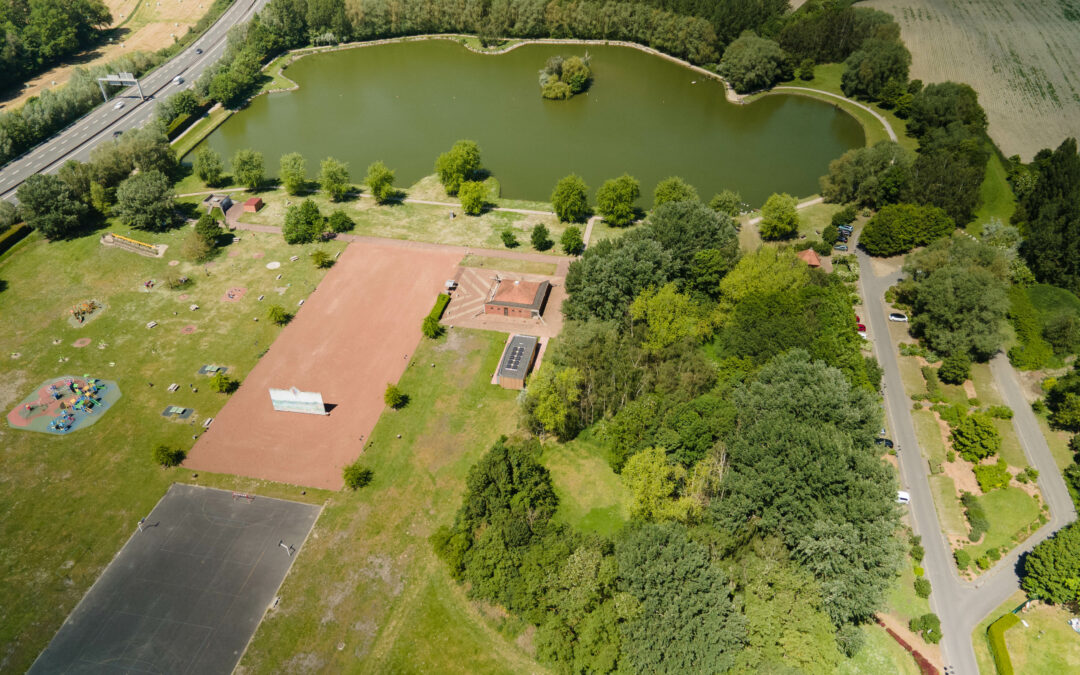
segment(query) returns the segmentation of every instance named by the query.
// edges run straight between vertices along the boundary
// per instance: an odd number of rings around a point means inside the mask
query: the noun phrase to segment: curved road
[[[146,100],[141,100],[136,88],[110,91],[110,101],[96,108],[47,140],[0,169],[0,198],[12,200],[18,186],[33,174],[54,172],[69,159],[87,161],[92,148],[120,132],[142,126],[152,115],[157,100],[190,85],[224,53],[229,28],[249,20],[268,0],[236,0],[216,22],[190,46],[140,80]],[[184,83],[178,86],[171,83],[176,76],[184,78]],[[124,102],[120,110],[115,109],[115,101]]]
[[[941,618],[943,636],[942,654],[947,674],[978,675],[979,671],[972,643],[972,633],[978,623],[1020,587],[1016,568],[1018,558],[1065,525],[1076,519],[1076,512],[1063,480],[1028,403],[1023,397],[1015,372],[1004,355],[998,354],[991,362],[991,369],[1005,401],[1014,411],[1013,423],[1029,462],[1039,471],[1039,485],[1051,512],[1050,521],[972,583],[961,579],[956,573],[951,550],[940,528],[929,482],[929,464],[920,450],[911,415],[912,402],[904,390],[898,363],[898,346],[893,343],[888,328],[887,309],[884,303],[884,291],[901,277],[899,272],[883,277],[874,275],[870,257],[856,248],[861,270],[860,280],[865,304],[866,323],[873,338],[875,353],[884,371],[885,409],[896,445],[901,485],[911,494],[910,513],[915,534],[921,535],[925,550],[924,567],[933,587],[930,602],[931,608]]]

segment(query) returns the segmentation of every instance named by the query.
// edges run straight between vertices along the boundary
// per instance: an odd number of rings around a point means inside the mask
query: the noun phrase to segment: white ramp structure
[[[279,411],[324,415],[328,415],[320,392],[303,392],[293,387],[289,389],[278,389],[270,388],[269,393],[274,410]]]

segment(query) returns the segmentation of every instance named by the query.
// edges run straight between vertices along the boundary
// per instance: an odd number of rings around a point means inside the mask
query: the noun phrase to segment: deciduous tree
[[[305,187],[307,179],[306,164],[305,158],[299,152],[294,152],[283,155],[280,160],[279,176],[282,184],[288,194],[293,195],[297,195]]]
[[[319,182],[322,190],[335,202],[343,200],[351,188],[349,170],[347,164],[331,157],[323,160],[320,165],[320,171]]]
[[[798,232],[799,219],[796,199],[786,193],[780,194],[773,193],[767,200],[761,209],[762,214],[759,229],[762,239],[771,240],[788,239]]]
[[[605,181],[597,191],[596,198],[596,208],[605,221],[616,227],[623,227],[632,223],[636,215],[634,204],[640,196],[640,186],[637,180],[626,173],[619,177]]]
[[[395,172],[391,170],[381,161],[377,161],[368,166],[365,182],[370,192],[380,204],[385,204],[394,198],[396,191],[393,186]]]
[[[654,209],[659,207],[666,203],[684,201],[698,201],[698,195],[694,187],[686,183],[681,177],[673,176],[660,181],[657,185],[654,191]]]
[[[462,183],[474,179],[481,169],[479,146],[473,141],[461,140],[456,142],[449,152],[439,155],[435,164],[435,169],[440,181],[449,195],[456,195]]]
[[[175,219],[172,191],[167,177],[158,171],[148,171],[135,174],[121,183],[117,190],[117,202],[112,211],[127,225],[140,229],[155,231],[162,231],[171,227]]]
[[[61,239],[74,235],[83,224],[88,214],[87,206],[74,195],[69,187],[58,176],[40,173],[29,176],[19,187],[16,193],[20,206],[20,211],[26,223],[31,227],[39,231],[46,237],[53,240]]]
[[[556,214],[561,222],[584,222],[589,210],[587,196],[588,189],[583,179],[574,173],[559,180],[555,187],[551,197],[551,201]]]
[[[232,167],[233,175],[237,182],[251,190],[257,190],[265,178],[265,172],[262,154],[249,149],[241,149],[236,152],[232,159]]]

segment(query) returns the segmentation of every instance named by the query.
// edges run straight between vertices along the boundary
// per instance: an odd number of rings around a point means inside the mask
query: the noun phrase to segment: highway
[[[870,257],[860,249],[856,249],[861,271],[860,279],[865,305],[865,318],[878,360],[884,371],[885,407],[897,453],[901,486],[912,496],[909,507],[914,532],[922,537],[925,555],[922,565],[932,585],[931,608],[942,620],[942,654],[947,675],[979,675],[972,641],[974,627],[1019,588],[1017,559],[1062,527],[1076,519],[1076,513],[1066,487],[1029,405],[1022,395],[1017,377],[1006,357],[999,353],[991,362],[991,369],[1005,401],[1014,411],[1013,424],[1030,464],[1039,470],[1039,484],[1050,510],[1050,521],[974,581],[961,580],[956,571],[951,550],[940,528],[929,482],[929,465],[919,447],[911,414],[912,401],[904,390],[898,363],[898,346],[891,340],[884,297],[885,290],[899,280],[900,272],[882,277],[875,276]]]
[[[14,202],[15,191],[27,177],[37,173],[53,173],[67,160],[87,161],[91,150],[100,143],[113,138],[116,133],[139,127],[151,118],[157,101],[194,83],[205,69],[217,61],[224,53],[229,29],[250,19],[269,0],[236,0],[201,37],[167,62],[152,71],[139,81],[147,100],[141,100],[136,87],[110,92],[110,101],[93,110],[57,134],[0,169],[0,197]],[[172,84],[177,75],[185,80],[180,85]],[[118,101],[124,103],[121,109],[114,108]]]

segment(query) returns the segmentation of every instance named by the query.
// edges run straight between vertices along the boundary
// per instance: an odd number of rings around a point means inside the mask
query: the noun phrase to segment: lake
[[[758,207],[772,191],[804,196],[818,193],[818,177],[826,172],[829,161],[865,141],[859,122],[830,104],[799,96],[771,95],[746,106],[727,103],[722,84],[665,59],[632,48],[596,45],[526,45],[501,55],[479,55],[449,40],[429,40],[350,49],[304,57],[285,71],[301,87],[296,91],[259,96],[205,140],[227,160],[237,149],[252,148],[263,153],[268,175],[276,175],[280,156],[297,150],[307,158],[310,177],[316,177],[319,162],[328,155],[349,163],[354,182],[362,182],[368,164],[381,159],[396,172],[396,185],[404,188],[433,171],[435,158],[460,138],[479,142],[483,165],[500,181],[503,197],[547,201],[556,181],[572,171],[583,176],[592,191],[605,180],[628,172],[642,182],[643,205],[648,206],[655,183],[676,174],[695,186],[704,200],[724,188],[738,190],[747,202]],[[582,55],[589,53],[594,80],[589,90],[565,102],[541,99],[537,75],[550,55]]]

